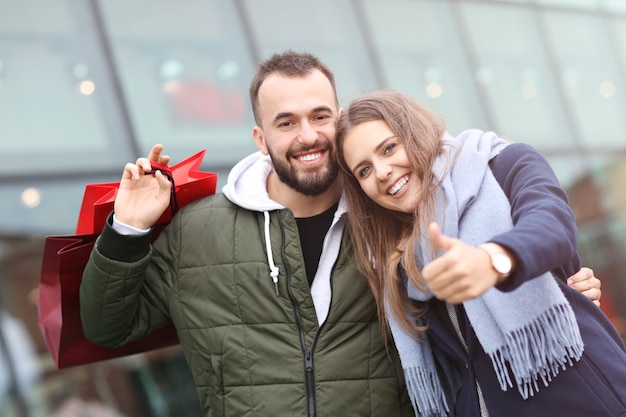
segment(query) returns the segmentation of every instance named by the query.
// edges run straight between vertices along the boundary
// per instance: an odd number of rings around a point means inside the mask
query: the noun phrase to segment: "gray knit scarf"
[[[583,344],[573,311],[550,273],[546,273],[509,292],[502,292],[494,287],[480,297],[462,303],[468,318],[485,352],[489,355],[503,391],[513,386],[513,379],[521,396],[526,399],[538,391],[540,379],[545,386],[565,367],[580,359],[583,351]],[[444,174],[443,197],[436,202],[439,223],[445,235],[458,238],[471,245],[484,243],[494,236],[513,228],[509,201],[491,172],[488,162],[506,146],[507,142],[499,138],[492,132],[472,130],[463,132],[455,138],[446,133],[443,145],[451,157],[439,156],[432,169],[438,179]],[[416,340],[402,328],[387,308],[387,313],[395,344],[400,355],[409,392],[415,411],[421,416],[446,416],[451,410],[440,382],[426,331],[426,342]],[[430,251],[419,248],[429,248],[428,238],[423,236],[415,249],[419,268],[431,261]],[[419,292],[409,281],[407,285],[409,298],[422,301],[432,298],[432,294]],[[445,173],[447,160],[454,165]]]

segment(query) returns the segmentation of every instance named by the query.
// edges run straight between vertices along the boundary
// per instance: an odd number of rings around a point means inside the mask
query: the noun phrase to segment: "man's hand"
[[[441,249],[444,253],[425,266],[422,271],[422,276],[425,280],[427,285],[437,298],[450,303],[457,304],[481,295],[497,283],[498,273],[492,268],[490,256],[482,249],[466,244],[460,240],[443,235],[435,222],[429,226],[430,239],[437,248]]]
[[[600,308],[601,288],[601,281],[594,276],[593,270],[584,266],[580,271],[568,278],[567,283],[570,287],[580,292],[592,301]]]
[[[153,226],[170,204],[171,183],[159,170],[152,174],[151,162],[156,162],[167,165],[170,160],[169,156],[161,155],[163,145],[158,144],[153,146],[148,158],[140,158],[134,163],[127,163],[124,169],[115,201],[114,208],[116,219],[125,224],[140,229],[147,229]]]

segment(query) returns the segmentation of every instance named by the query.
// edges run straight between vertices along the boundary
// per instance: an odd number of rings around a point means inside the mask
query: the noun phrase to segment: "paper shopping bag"
[[[199,171],[205,152],[203,150],[174,165],[166,167],[159,165],[159,169],[173,182],[173,198],[177,209],[201,197],[215,193],[217,182],[217,173],[211,172]],[[113,211],[115,197],[119,186],[119,182],[88,184],[85,190],[77,224],[76,234],[101,233],[108,215]],[[165,224],[171,220],[174,210],[166,210],[156,224]]]
[[[90,342],[84,337],[80,316],[79,290],[82,279],[82,275],[96,240],[113,208],[116,193],[119,183],[87,184],[78,221],[76,236],[48,236],[45,241],[39,290],[38,307],[38,326],[58,369],[120,357],[173,345],[179,342],[173,325],[169,325],[120,348],[107,348]],[[174,204],[173,210],[167,210],[159,220],[152,233],[153,242],[164,227],[168,224],[176,210],[195,200],[216,193],[217,173],[198,171],[205,151],[203,150],[177,164],[170,166],[152,164],[172,181],[172,200]]]
[[[47,347],[58,369],[130,355],[173,345],[179,343],[174,326],[169,325],[149,335],[118,348],[109,348],[92,343],[85,338],[82,328],[80,316],[79,291],[83,272],[98,234],[70,236],[48,236],[45,242],[38,298],[38,325]]]

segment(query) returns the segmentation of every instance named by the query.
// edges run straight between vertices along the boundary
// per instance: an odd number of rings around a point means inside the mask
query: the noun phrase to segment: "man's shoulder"
[[[198,209],[205,209],[213,207],[232,207],[235,205],[225,197],[223,193],[219,192],[205,197],[200,198],[187,204],[184,208],[187,211]]]
[[[251,211],[238,205],[229,200],[223,193],[219,192],[196,200],[186,205],[182,209],[185,216],[206,215],[207,212],[219,212],[223,214],[230,212],[234,213],[243,211],[247,212]]]

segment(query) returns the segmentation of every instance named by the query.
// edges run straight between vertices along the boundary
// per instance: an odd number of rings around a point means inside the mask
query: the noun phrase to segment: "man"
[[[184,207],[151,248],[149,230],[169,204],[170,184],[159,171],[150,176],[150,161],[170,162],[157,144],[148,157],[126,165],[115,203],[115,210],[98,241],[84,275],[80,298],[84,332],[91,341],[116,347],[173,321],[207,416],[265,415],[270,416],[414,416],[395,350],[387,351],[381,336],[374,300],[354,261],[350,239],[343,232],[345,209],[335,163],[335,123],[340,112],[332,72],[313,55],[290,52],[274,55],[259,66],[249,89],[256,123],[252,134],[259,151],[235,165],[221,194],[211,196]],[[599,294],[599,282],[587,270],[577,274],[581,291],[592,287],[590,298]]]

